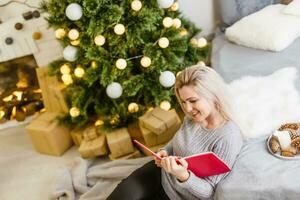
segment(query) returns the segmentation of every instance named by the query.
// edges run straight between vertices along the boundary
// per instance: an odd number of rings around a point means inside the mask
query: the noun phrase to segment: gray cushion
[[[281,1],[279,0],[218,0],[218,6],[220,10],[220,15],[222,22],[223,26],[229,26],[231,25],[240,19],[248,15],[260,10],[265,7],[269,5],[278,3]]]

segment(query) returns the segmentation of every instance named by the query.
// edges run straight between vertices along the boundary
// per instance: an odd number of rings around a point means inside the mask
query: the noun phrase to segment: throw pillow
[[[218,2],[217,3],[220,11],[220,15],[222,23],[227,27],[233,24],[237,21],[244,17],[261,9],[268,5],[274,4],[280,2],[280,0],[218,0]]]
[[[300,18],[292,15],[288,15],[281,13],[282,9],[287,5],[277,4],[275,5],[270,5],[259,11],[243,18],[230,27],[226,29],[225,34],[228,40],[237,44],[253,48],[265,50],[276,51],[280,51],[284,49],[290,45],[296,38],[300,36]]]
[[[283,14],[293,15],[296,16],[300,16],[300,0],[293,0],[292,2],[285,7],[282,11]]]

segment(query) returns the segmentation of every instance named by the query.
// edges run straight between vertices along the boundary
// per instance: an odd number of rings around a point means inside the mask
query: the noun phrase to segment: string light
[[[65,29],[61,28],[60,28],[56,30],[55,33],[55,37],[58,39],[63,39],[61,38],[65,37],[66,33]]]
[[[76,117],[80,115],[80,110],[76,107],[72,107],[69,111],[69,113],[71,116],[72,117]]]
[[[162,48],[167,48],[169,46],[169,42],[168,38],[164,37],[163,37],[159,39],[158,42],[159,46]]]
[[[142,5],[141,1],[137,0],[134,0],[133,2],[132,0],[131,7],[134,11],[139,11],[142,7]]]
[[[167,111],[170,110],[171,106],[170,102],[165,100],[160,103],[160,108],[162,108],[162,109]]]
[[[74,71],[74,75],[79,78],[82,78],[84,76],[85,72],[85,71],[81,66],[77,66],[79,67],[76,67]]]
[[[128,106],[128,110],[130,113],[134,113],[139,111],[139,107],[137,103],[132,102],[132,104],[131,102]]]
[[[116,63],[116,67],[121,70],[125,69],[127,65],[127,63],[125,59],[121,58],[117,60]]]
[[[114,32],[118,35],[120,35],[124,34],[125,30],[125,26],[122,24],[116,24],[114,28]]]
[[[63,74],[70,74],[71,70],[69,65],[67,64],[63,64],[60,68],[60,72]]]
[[[151,64],[151,59],[149,57],[145,56],[143,56],[140,62],[142,66],[146,68],[150,66]]]
[[[75,40],[79,38],[79,31],[76,29],[71,29],[68,34],[68,36],[71,40]]]
[[[94,40],[94,41],[97,46],[100,46],[104,45],[105,41],[105,37],[102,35],[97,35]]]
[[[163,24],[165,28],[170,28],[173,24],[173,19],[170,17],[165,17],[163,20]]]

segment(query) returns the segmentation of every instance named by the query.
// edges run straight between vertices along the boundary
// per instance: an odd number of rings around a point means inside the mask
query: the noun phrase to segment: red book
[[[218,175],[220,174],[229,172],[231,170],[229,166],[220,158],[213,152],[204,152],[206,153],[202,153],[190,156],[184,157],[188,164],[188,170],[192,171],[196,176],[201,178],[209,176]],[[136,140],[133,140],[134,143],[140,147],[144,149],[150,153],[155,157],[159,159],[161,159],[161,157],[160,157],[150,149],[141,143]]]

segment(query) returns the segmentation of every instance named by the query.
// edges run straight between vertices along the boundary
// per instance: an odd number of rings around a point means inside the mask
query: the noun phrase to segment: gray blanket
[[[54,181],[50,199],[67,200],[73,200],[77,199],[84,200],[105,200],[121,180],[125,178],[135,170],[152,159],[151,157],[147,157],[135,159],[127,160],[118,160],[106,163],[101,163],[97,162],[97,159],[93,160],[85,160],[79,157],[78,157],[68,166],[61,169]]]
[[[261,137],[263,138],[249,139],[244,145],[241,152],[238,157],[232,171],[223,181],[219,183],[215,193],[215,200],[292,200],[300,200],[300,156],[298,154],[299,160],[285,160],[275,157],[268,152],[266,145],[266,137]]]

